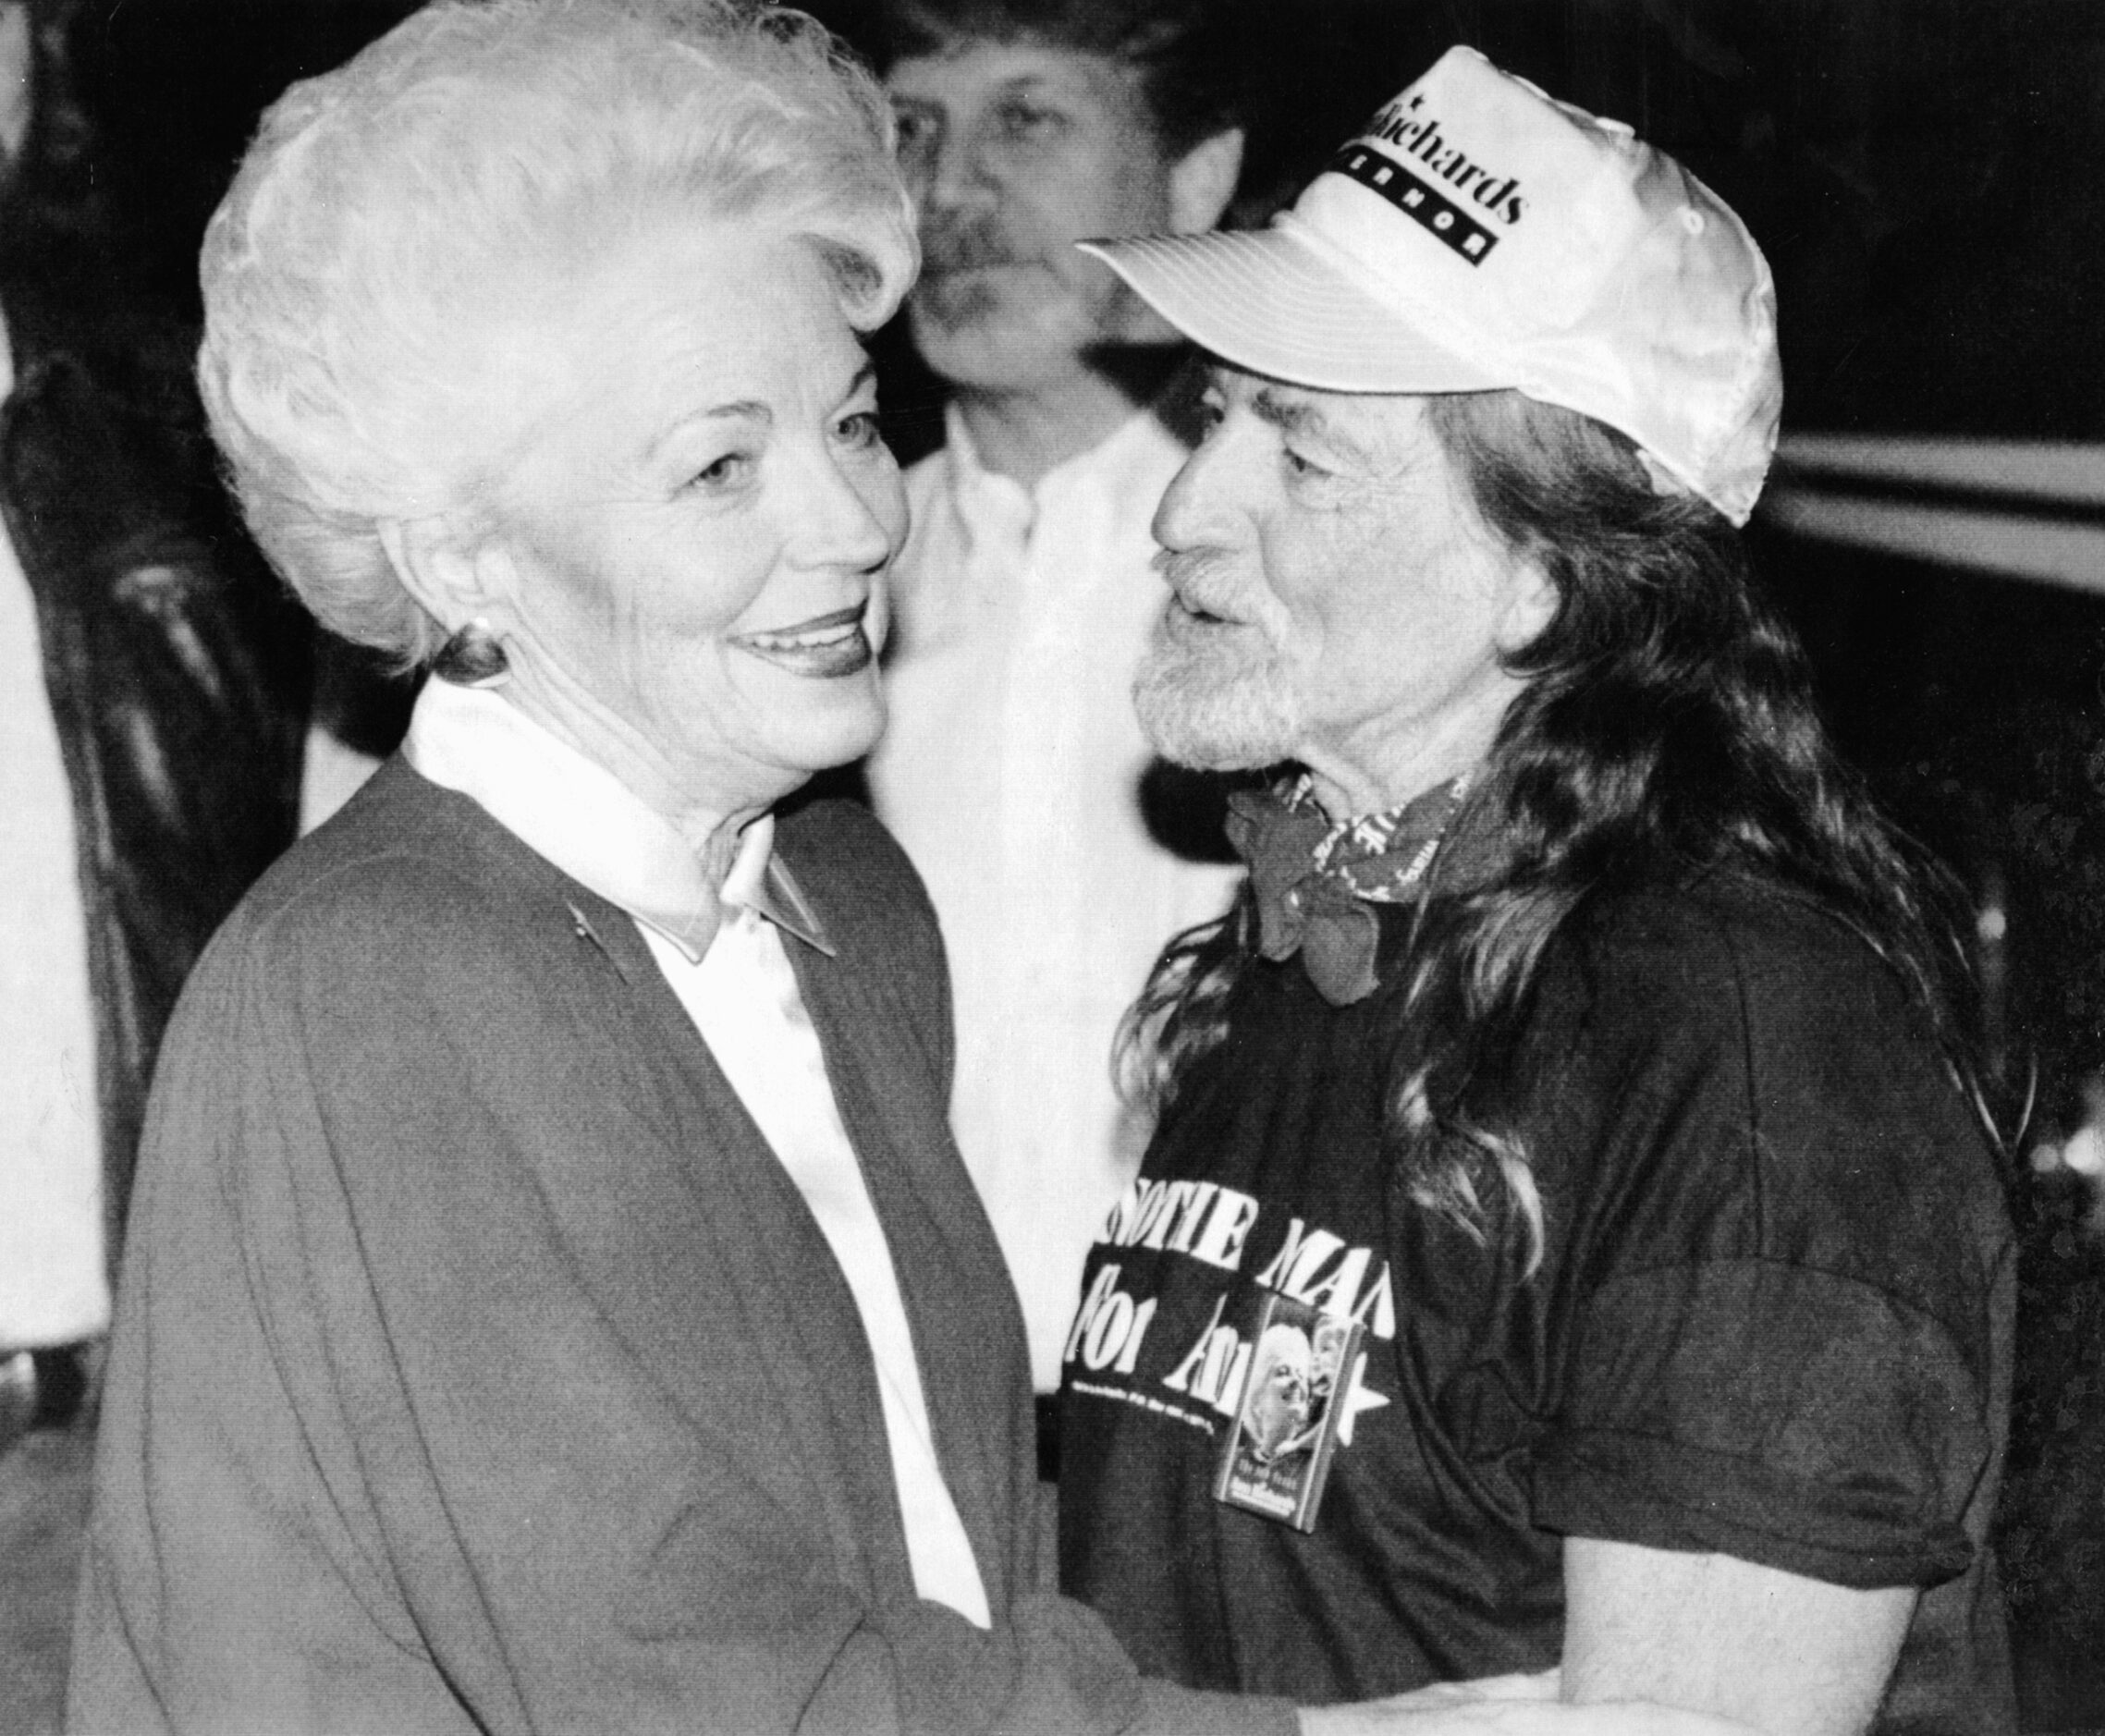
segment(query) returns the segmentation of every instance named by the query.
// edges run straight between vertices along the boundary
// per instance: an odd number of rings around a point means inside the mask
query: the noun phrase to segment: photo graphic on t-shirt
[[[1341,1407],[1332,1403],[1344,1374],[1355,1368],[1362,1326],[1273,1291],[1264,1291],[1247,1341],[1254,1346],[1231,1424],[1223,1441],[1215,1492],[1218,1500],[1312,1531],[1337,1441]]]

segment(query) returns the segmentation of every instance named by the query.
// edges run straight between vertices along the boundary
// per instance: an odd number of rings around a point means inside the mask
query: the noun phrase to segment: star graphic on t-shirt
[[[1367,1361],[1366,1353],[1363,1351],[1356,1355],[1350,1382],[1343,1397],[1336,1439],[1340,1447],[1349,1447],[1352,1443],[1357,1416],[1361,1412],[1384,1407],[1391,1402],[1389,1398],[1365,1387],[1363,1379]]]

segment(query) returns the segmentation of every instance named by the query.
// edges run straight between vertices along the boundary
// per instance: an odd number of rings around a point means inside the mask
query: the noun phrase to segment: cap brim
[[[1395,308],[1371,295],[1286,226],[1260,230],[1147,237],[1078,244],[1114,270],[1167,321],[1205,349],[1242,369],[1315,389],[1343,392],[1438,393],[1498,389],[1514,384],[1430,337]]]

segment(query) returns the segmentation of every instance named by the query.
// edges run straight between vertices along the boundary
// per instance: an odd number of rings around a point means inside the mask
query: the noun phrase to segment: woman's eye
[[[1283,447],[1284,460],[1291,474],[1298,478],[1322,478],[1331,474],[1327,469],[1298,453],[1291,446]]]
[[[1197,422],[1202,441],[1211,436],[1219,427],[1225,419],[1226,410],[1225,400],[1217,393],[1208,390],[1200,399],[1197,410]]]
[[[696,471],[691,480],[692,485],[709,490],[719,490],[741,482],[751,466],[751,455],[743,452],[731,452],[724,455]]]
[[[855,449],[863,449],[876,445],[880,438],[879,416],[874,410],[851,413],[840,419],[836,427],[836,437],[844,445]]]

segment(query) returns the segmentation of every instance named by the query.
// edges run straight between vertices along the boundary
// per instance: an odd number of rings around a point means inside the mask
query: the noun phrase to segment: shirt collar
[[[415,704],[404,751],[411,765],[430,781],[466,795],[556,867],[668,940],[691,961],[699,961],[714,937],[723,907],[748,908],[829,957],[835,951],[823,925],[788,868],[773,856],[774,818],[765,813],[744,828],[736,858],[720,888],[711,886],[699,858],[677,828],[608,772],[531,718],[494,690],[470,688],[434,678],[426,682]]]

